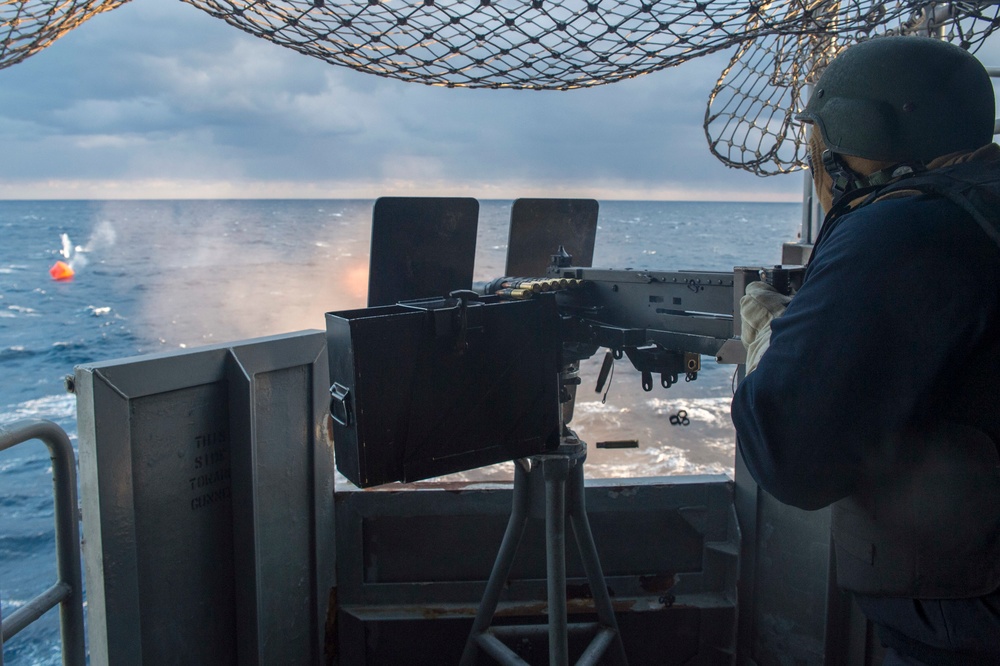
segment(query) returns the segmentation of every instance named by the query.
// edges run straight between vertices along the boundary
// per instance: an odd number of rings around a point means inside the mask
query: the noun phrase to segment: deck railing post
[[[49,449],[53,469],[55,533],[58,580],[51,588],[32,599],[8,617],[0,626],[0,652],[4,643],[57,604],[60,604],[60,616],[63,664],[67,666],[83,666],[86,661],[80,543],[75,456],[68,436],[57,424],[46,420],[23,420],[0,426],[0,451],[33,439],[41,440]],[[0,665],[4,661],[0,653]]]

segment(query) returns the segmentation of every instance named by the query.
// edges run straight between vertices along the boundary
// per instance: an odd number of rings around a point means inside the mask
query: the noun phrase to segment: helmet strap
[[[860,187],[859,176],[849,168],[843,160],[835,153],[829,149],[825,149],[822,153],[821,158],[823,166],[832,179],[832,203],[834,207],[845,194]]]
[[[826,148],[821,155],[823,166],[832,179],[832,201],[834,206],[842,199],[844,195],[860,188],[876,187],[888,184],[899,178],[927,170],[925,166],[919,163],[900,163],[875,172],[866,176],[862,176],[851,170],[839,155]]]

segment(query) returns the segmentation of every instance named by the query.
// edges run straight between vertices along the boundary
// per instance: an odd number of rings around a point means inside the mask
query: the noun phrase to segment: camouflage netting
[[[870,36],[905,33],[943,37],[974,52],[1000,23],[1000,3],[923,3],[905,15],[893,9],[894,21],[872,20],[870,28],[847,31],[818,32],[810,34],[768,34],[740,45],[710,95],[705,117],[704,127],[711,151],[726,165],[766,176],[800,169],[806,164],[806,126],[792,119],[792,111],[804,105],[807,87],[813,83],[832,58],[845,47]],[[888,3],[872,9],[889,8]]]
[[[999,24],[997,3],[876,2],[872,0],[709,0],[699,1],[615,0],[421,0],[406,2],[395,0],[183,0],[247,32],[327,62],[386,77],[451,87],[565,90],[605,84],[666,68],[721,49],[737,49],[711,95],[704,125],[711,149],[725,164],[765,175],[800,168],[803,152],[801,128],[790,119],[790,113],[801,101],[802,88],[843,45],[871,36],[909,29],[941,33],[972,49]],[[5,37],[0,49],[0,69],[38,51],[91,15],[114,8],[121,2],[105,1],[0,0]]]
[[[57,39],[93,16],[117,7],[128,0],[85,0],[75,2],[71,0],[0,0],[0,69],[17,63],[48,46]]]

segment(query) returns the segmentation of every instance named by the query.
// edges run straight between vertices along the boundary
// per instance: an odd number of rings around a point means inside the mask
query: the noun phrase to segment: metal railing
[[[80,562],[80,547],[75,458],[68,436],[57,424],[44,420],[23,420],[6,425],[0,424],[0,451],[33,439],[41,440],[49,449],[52,462],[55,503],[55,537],[58,579],[54,585],[19,608],[7,618],[0,617],[0,666],[3,664],[3,644],[55,606],[60,605],[61,640],[63,665],[85,665],[85,646],[82,578]]]
[[[1000,67],[986,67],[986,71],[991,78],[1000,78]],[[1000,119],[996,119],[994,126],[994,135],[1000,134]]]

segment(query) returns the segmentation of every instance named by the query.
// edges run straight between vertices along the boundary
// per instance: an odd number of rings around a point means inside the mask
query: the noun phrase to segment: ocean
[[[26,418],[48,418],[65,429],[76,447],[75,398],[65,391],[65,378],[79,364],[325,326],[323,312],[365,306],[372,200],[201,200],[191,201],[0,201],[0,424]],[[735,369],[704,358],[699,380],[645,393],[636,372],[620,360],[605,400],[593,390],[593,379],[604,354],[585,362],[572,425],[585,442],[637,438],[639,449],[589,451],[587,476],[642,476],[733,471],[734,437],[728,413]],[[781,244],[797,238],[801,215],[799,204],[601,201],[594,267],[668,270],[730,270],[737,265],[778,264]],[[0,454],[0,611],[5,617],[55,581],[51,466],[44,445],[32,441]],[[482,201],[474,279],[481,282],[502,275],[511,201]],[[3,662],[8,666],[60,663],[58,615],[51,611],[4,646]],[[54,282],[48,270],[58,259],[70,264],[77,273],[72,281]],[[509,477],[509,465],[482,470],[484,480]],[[686,410],[690,426],[670,426],[670,416]]]

